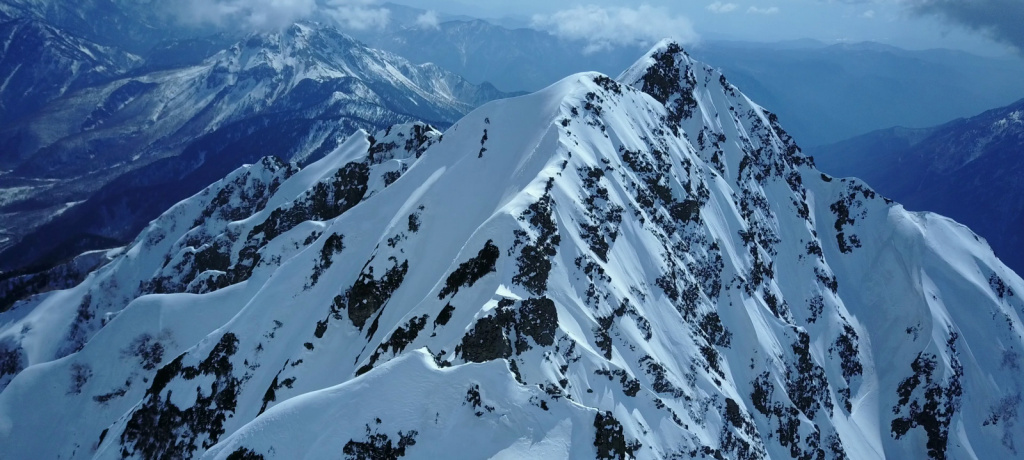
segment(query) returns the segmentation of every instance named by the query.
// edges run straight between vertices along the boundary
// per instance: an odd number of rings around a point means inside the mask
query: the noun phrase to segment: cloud
[[[738,5],[734,3],[722,3],[721,1],[717,1],[706,6],[705,9],[711,12],[719,14],[729,13],[734,11],[738,9]]]
[[[314,17],[332,19],[341,27],[360,30],[387,25],[390,18],[388,10],[374,6],[376,0],[171,0],[168,5],[178,20],[186,24],[197,25],[210,25],[218,27],[265,30],[285,27],[297,21]]]
[[[873,10],[868,10],[864,12],[861,15],[862,18],[871,19],[875,18],[876,14],[877,13]]]
[[[779,13],[780,9],[774,6],[770,7],[761,8],[761,7],[752,6],[747,9],[747,14],[754,14],[771,15]]]
[[[416,19],[416,23],[420,28],[427,29],[438,29],[440,22],[437,12],[430,10],[432,11],[427,11],[420,15]]]
[[[390,13],[389,9],[373,7],[375,0],[328,0],[321,7],[322,11],[335,20],[339,26],[346,29],[363,30],[375,28],[382,28],[390,22]]]
[[[197,25],[230,26],[244,26],[262,29],[267,28],[281,27],[308,16],[317,8],[315,0],[202,0],[181,0],[178,8],[174,10],[175,15],[184,23]]]
[[[664,38],[672,38],[683,43],[693,43],[698,37],[689,19],[685,17],[674,15],[664,8],[645,5],[634,8],[624,7],[605,8],[593,5],[579,6],[549,15],[535,15],[532,19],[532,25],[562,38],[584,40],[588,43],[583,52],[589,53],[624,45],[649,44]]]
[[[985,34],[993,40],[1012,46],[1020,53],[1024,54],[1024,0],[903,0],[904,5],[913,13],[922,16],[934,16],[952,24]]]

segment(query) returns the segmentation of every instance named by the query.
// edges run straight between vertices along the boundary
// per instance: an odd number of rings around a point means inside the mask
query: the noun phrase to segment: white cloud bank
[[[664,8],[644,5],[635,8],[623,7],[612,7],[608,8],[590,5],[576,7],[549,15],[535,15],[532,19],[533,26],[563,38],[588,41],[583,52],[590,53],[623,45],[650,44],[664,38],[672,38],[683,43],[693,43],[698,37],[690,20],[683,16],[674,15]]]
[[[747,14],[752,14],[771,15],[776,14],[780,12],[779,8],[774,6],[770,7],[760,7],[752,6],[747,9]]]
[[[383,27],[389,22],[390,13],[387,9],[376,7],[376,0],[172,0],[169,5],[175,16],[183,23],[195,25],[210,25],[220,27],[256,29],[260,30],[284,27],[302,19],[333,20],[341,27],[359,30]]]
[[[706,6],[705,9],[711,12],[719,14],[729,13],[737,10],[740,7],[734,3],[724,3],[720,1],[717,1]]]
[[[426,29],[439,29],[440,21],[439,17],[437,12],[430,10],[432,11],[427,11],[417,17],[416,21],[416,25],[421,28]]]

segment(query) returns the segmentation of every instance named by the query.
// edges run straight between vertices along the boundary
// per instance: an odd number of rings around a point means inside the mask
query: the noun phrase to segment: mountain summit
[[[0,316],[0,456],[18,458],[313,458],[481,457],[658,458],[1004,458],[1018,455],[1021,438],[1017,417],[1021,382],[1023,282],[968,229],[939,215],[910,213],[858,181],[832,178],[817,171],[771,114],[749,100],[715,70],[692,60],[676,43],[663,42],[615,80],[597,73],[576,74],[534,94],[485,104],[442,133],[414,123],[356,137],[304,169],[269,157],[238,170],[155,219],[122,254],[74,288],[32,297]]]

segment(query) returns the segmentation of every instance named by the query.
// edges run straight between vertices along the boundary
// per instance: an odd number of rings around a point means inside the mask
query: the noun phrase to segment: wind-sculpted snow
[[[268,160],[241,170],[173,208],[152,224],[123,254],[73,289],[32,297],[0,316],[5,390],[0,395],[0,455],[101,458],[505,457],[606,458],[1006,458],[1018,456],[1022,282],[970,230],[937,215],[909,213],[856,182],[818,173],[772,115],[749,100],[716,71],[691,60],[675,43],[661,44],[616,80],[594,73],[574,75],[536,94],[485,104],[442,134],[413,124],[355,138],[305,169]],[[67,337],[52,346],[43,337]]]

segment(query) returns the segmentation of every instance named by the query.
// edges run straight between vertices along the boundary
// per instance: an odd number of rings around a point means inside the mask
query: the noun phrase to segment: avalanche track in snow
[[[830,177],[817,171],[771,114],[752,102],[715,70],[692,60],[675,43],[662,42],[616,80],[594,73],[575,75],[535,94],[486,104],[442,133],[417,123],[355,136],[323,159],[302,169],[270,158],[238,170],[163,214],[117,257],[74,288],[33,296],[0,316],[0,458],[435,458],[439,457],[672,458],[1010,458],[1024,447],[1018,417],[1022,379],[1022,283],[971,230],[938,215],[908,212],[858,181]]]

